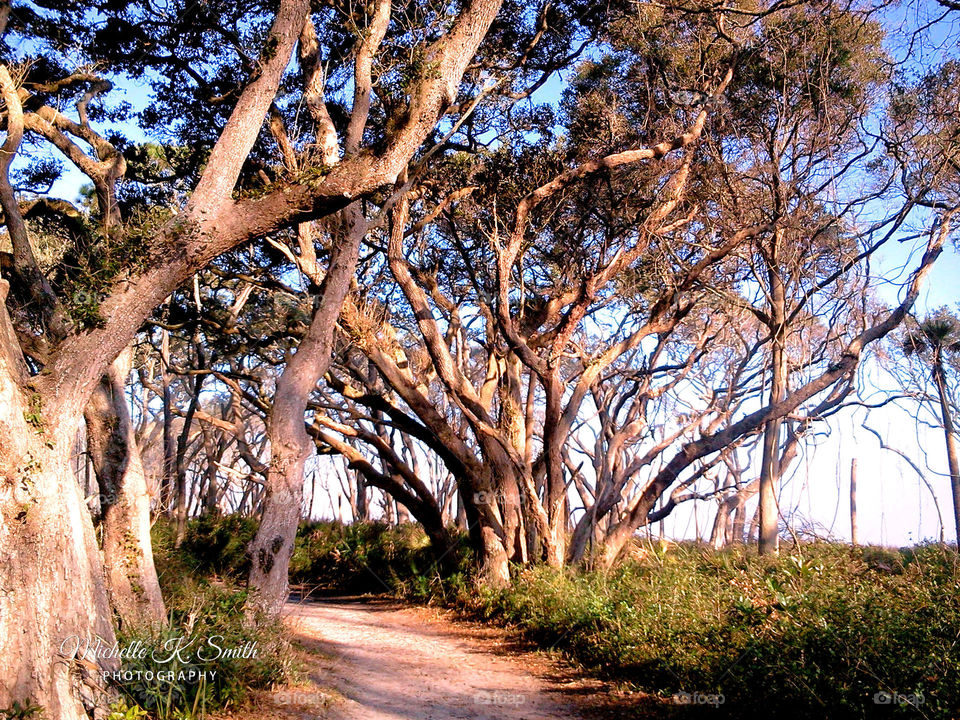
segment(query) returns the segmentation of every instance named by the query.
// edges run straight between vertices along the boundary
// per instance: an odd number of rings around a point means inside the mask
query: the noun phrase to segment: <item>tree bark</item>
[[[777,554],[779,550],[779,508],[776,494],[780,479],[779,456],[779,444],[782,416],[773,416],[764,424],[763,449],[760,477],[759,504],[759,539],[758,548],[760,554]],[[770,290],[771,344],[771,384],[768,405],[775,406],[786,397],[787,380],[787,359],[785,350],[786,334],[786,303],[784,283],[777,268],[773,266],[777,259],[781,234],[779,230],[774,233],[773,246],[769,260],[770,268],[768,273]]]
[[[265,487],[266,492],[261,522],[250,549],[252,560],[248,584],[251,592],[248,608],[268,614],[278,614],[287,597],[289,563],[300,518],[303,498],[304,465],[315,445],[303,426],[309,397],[329,366],[335,324],[355,270],[360,243],[366,231],[366,224],[358,203],[344,210],[344,235],[333,251],[329,268],[320,288],[320,298],[309,328],[279,378],[268,425],[271,459]]]
[[[106,706],[101,673],[119,667],[113,659],[87,657],[89,664],[80,663],[73,657],[74,639],[101,636],[109,646],[115,639],[101,560],[91,519],[69,461],[78,424],[49,425],[34,396],[23,391],[28,375],[4,304],[9,287],[5,280],[0,280],[0,589],[0,707],[31,700],[41,705],[52,720],[81,720],[92,716],[94,708]]]
[[[154,565],[150,537],[150,508],[143,467],[124,393],[132,353],[128,350],[116,360],[95,391],[84,414],[87,427],[88,448],[100,490],[103,536],[102,543],[107,585],[112,607],[125,628],[166,622],[166,614]]]
[[[958,454],[952,414],[948,396],[942,354],[942,347],[938,346],[935,350],[934,365],[934,380],[937,388],[941,410],[950,478],[955,522],[956,542],[960,546],[960,461],[958,461]]]

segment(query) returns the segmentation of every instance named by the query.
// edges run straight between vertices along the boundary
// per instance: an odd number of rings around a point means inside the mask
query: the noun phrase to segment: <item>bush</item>
[[[300,524],[290,565],[290,583],[307,585],[320,594],[396,594],[423,599],[439,594],[468,573],[471,565],[469,549],[465,536],[454,536],[455,547],[443,560],[443,575],[427,536],[418,524],[391,526],[384,523],[359,523],[348,525],[336,522],[310,522]],[[154,554],[162,588],[177,585],[183,577],[203,577],[241,582],[247,577],[250,565],[247,549],[257,530],[257,520],[236,516],[199,518],[189,522],[181,548],[174,548],[175,528],[171,522],[159,521],[153,529]]]
[[[191,575],[203,577],[217,577],[244,581],[249,571],[250,563],[247,549],[256,532],[258,525],[256,519],[235,515],[209,516],[189,521],[181,548],[174,549],[175,524],[164,520],[158,521],[152,532],[157,568],[162,580],[164,575],[181,575],[186,572]]]
[[[426,535],[418,525],[408,524],[397,527],[379,523],[360,523],[346,526],[340,523],[320,522],[301,524],[291,562],[291,582],[310,585],[320,594],[342,594],[389,593],[420,600],[446,596],[450,588],[464,582],[470,565],[470,556],[465,538],[455,538],[455,548],[443,561],[448,574],[442,575],[438,561]]]
[[[960,575],[956,552],[933,546],[895,552],[817,544],[800,548],[802,553],[770,561],[740,549],[722,552],[682,546],[626,565],[610,573],[559,571],[541,567],[520,572],[508,590],[481,592],[469,605],[474,612],[512,622],[541,644],[563,648],[577,661],[606,677],[628,681],[642,690],[668,697],[679,693],[724,696],[721,713],[736,717],[873,718],[885,703],[891,713],[917,713],[917,709],[899,701],[922,698],[922,712],[929,717],[951,717],[960,709],[960,602]]]
[[[279,620],[260,619],[256,624],[244,622],[245,591],[212,584],[205,580],[187,579],[167,596],[171,623],[166,627],[139,631],[120,636],[120,647],[130,647],[139,642],[151,651],[143,657],[125,660],[123,664],[124,678],[119,687],[125,698],[161,720],[176,718],[192,719],[204,716],[210,709],[221,709],[240,704],[250,691],[290,680],[296,675],[291,649]]]
[[[137,720],[145,711],[158,720],[191,720],[205,716],[207,712],[239,705],[254,691],[297,679],[298,669],[292,647],[279,620],[262,618],[250,623],[245,616],[246,591],[236,581],[245,575],[245,547],[257,527],[252,521],[233,517],[193,521],[180,548],[174,546],[175,526],[162,520],[154,526],[152,535],[155,560],[169,619],[168,626],[121,631],[118,638],[120,648],[145,648],[143,656],[124,657],[117,686],[123,698],[110,717],[115,720]]]

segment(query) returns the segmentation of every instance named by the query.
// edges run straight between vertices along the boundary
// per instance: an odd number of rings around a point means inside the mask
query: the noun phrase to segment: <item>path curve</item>
[[[287,606],[287,621],[299,637],[324,655],[315,678],[320,685],[336,689],[345,699],[331,707],[330,720],[580,720],[575,708],[559,696],[558,687],[528,671],[517,658],[494,654],[488,642],[465,636],[450,622],[431,616],[421,609],[341,601],[293,603]]]

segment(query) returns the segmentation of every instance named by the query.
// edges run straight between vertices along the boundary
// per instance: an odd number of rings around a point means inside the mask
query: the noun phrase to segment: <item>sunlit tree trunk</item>
[[[309,396],[329,366],[334,327],[356,266],[359,246],[366,229],[359,205],[355,204],[344,211],[344,232],[332,256],[329,268],[319,290],[320,298],[310,326],[278,380],[268,425],[271,459],[266,481],[263,512],[257,533],[250,547],[251,567],[249,578],[250,608],[272,614],[278,613],[287,597],[289,563],[300,518],[303,499],[304,466],[314,447],[304,425]]]
[[[90,457],[98,480],[102,513],[102,544],[107,583],[111,604],[124,626],[148,625],[165,622],[165,610],[154,565],[150,537],[150,510],[143,466],[124,392],[126,379],[129,373],[132,352],[128,349],[116,360],[95,391],[84,413]]]
[[[777,554],[779,550],[779,512],[777,494],[780,479],[779,456],[779,444],[782,418],[777,416],[767,421],[764,428],[759,496],[759,537],[758,546],[760,554]],[[774,244],[769,271],[771,326],[771,382],[768,405],[775,406],[786,397],[787,380],[787,359],[785,350],[786,332],[786,304],[784,284],[778,270],[772,265],[776,262],[777,251],[781,236],[778,230],[774,235]]]
[[[79,663],[72,655],[76,637],[101,636],[110,645],[115,639],[101,557],[97,546],[92,521],[71,466],[70,455],[79,427],[79,412],[74,423],[62,419],[53,425],[39,395],[23,391],[28,374],[4,304],[9,287],[6,281],[0,279],[0,589],[0,707],[9,707],[13,701],[33,701],[44,707],[48,717],[57,720],[76,720],[88,717],[96,706],[104,706],[102,672],[117,669],[116,661],[104,658],[87,658],[88,663]]]

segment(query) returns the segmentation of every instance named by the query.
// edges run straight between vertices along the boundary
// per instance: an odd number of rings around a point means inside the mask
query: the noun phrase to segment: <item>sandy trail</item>
[[[456,626],[418,610],[353,602],[329,601],[287,605],[288,621],[297,634],[325,656],[314,676],[318,684],[334,688],[346,698],[330,709],[330,720],[529,720],[580,719],[575,708],[560,697],[554,684],[527,671],[518,659],[495,654],[489,643],[457,632]]]

